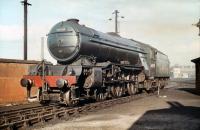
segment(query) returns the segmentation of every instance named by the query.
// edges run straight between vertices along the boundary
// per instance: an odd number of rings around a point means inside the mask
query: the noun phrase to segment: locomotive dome
[[[73,26],[73,24],[78,24],[78,21],[80,20],[75,19],[71,19],[69,20],[60,22],[53,26],[53,27],[50,31],[48,35],[47,43],[48,49],[52,57],[56,59],[58,61],[65,62],[69,61],[74,58],[77,54],[79,49],[79,42],[77,34]]]

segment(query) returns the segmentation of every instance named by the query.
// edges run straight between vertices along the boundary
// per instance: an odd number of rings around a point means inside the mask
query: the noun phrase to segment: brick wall
[[[25,102],[26,100],[26,88],[24,88],[20,85],[20,81],[23,75],[27,74],[28,70],[28,67],[31,65],[39,63],[35,61],[11,60],[3,59],[0,59],[0,104],[4,104],[20,102]],[[36,90],[36,88],[33,88],[33,94]]]

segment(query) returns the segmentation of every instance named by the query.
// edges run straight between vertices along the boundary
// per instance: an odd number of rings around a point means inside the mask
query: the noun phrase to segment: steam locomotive
[[[156,86],[162,88],[166,85],[169,78],[169,59],[165,54],[149,45],[130,39],[124,38],[114,33],[103,33],[79,24],[79,20],[75,19],[71,19],[57,23],[49,32],[47,42],[49,51],[52,57],[56,59],[58,64],[54,65],[46,61],[42,61],[41,64],[30,66],[28,74],[23,76],[21,80],[21,85],[27,89],[27,96],[30,101],[33,97],[31,95],[31,87],[37,87],[38,91],[35,99],[41,102],[55,100],[70,106],[77,104],[80,100],[91,99],[98,101],[104,100],[110,98],[120,97],[124,95],[131,95],[136,94],[140,91],[144,90],[149,91],[155,90]]]

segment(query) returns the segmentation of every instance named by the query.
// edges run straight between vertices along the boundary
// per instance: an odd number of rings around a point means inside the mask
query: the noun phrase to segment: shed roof
[[[192,61],[190,62],[196,63],[200,63],[200,57],[199,57],[195,59],[190,60]]]

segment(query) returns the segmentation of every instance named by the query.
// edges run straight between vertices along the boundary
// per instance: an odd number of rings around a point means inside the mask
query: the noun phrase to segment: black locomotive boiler
[[[84,99],[104,100],[110,98],[120,97],[124,95],[132,95],[142,90],[146,90],[147,91],[152,90],[156,87],[164,88],[169,78],[169,61],[167,56],[158,50],[146,44],[133,40],[118,36],[120,35],[103,33],[79,24],[77,19],[70,19],[70,20],[59,22],[53,27],[49,33],[47,42],[49,51],[52,57],[56,59],[58,64],[56,65],[51,64],[44,61],[40,64],[30,67],[28,75],[24,76],[21,81],[21,85],[27,88],[28,98],[32,97],[30,93],[32,87],[37,87],[38,91],[36,99],[40,101],[46,101],[55,100],[69,105],[73,105]]]

